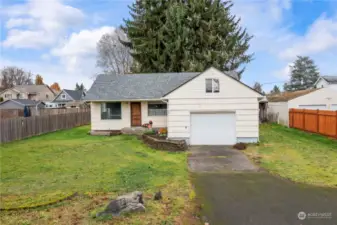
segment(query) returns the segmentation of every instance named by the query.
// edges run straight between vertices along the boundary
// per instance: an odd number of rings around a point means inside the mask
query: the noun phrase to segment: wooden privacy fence
[[[22,139],[42,134],[59,130],[72,128],[78,126],[90,124],[90,112],[89,111],[85,112],[81,112],[51,115],[47,115],[28,117],[24,117],[4,119],[0,120],[0,143],[4,143]]]
[[[298,109],[289,109],[289,125],[290,127],[299,129],[310,132],[317,133],[327,136],[337,138],[337,111],[318,110]]]

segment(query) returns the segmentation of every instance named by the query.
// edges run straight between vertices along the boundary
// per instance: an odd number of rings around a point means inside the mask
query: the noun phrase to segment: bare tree
[[[0,76],[1,84],[1,88],[3,89],[12,88],[12,87],[17,85],[32,84],[32,73],[24,71],[23,69],[13,66],[7,66],[9,67],[4,67],[1,71],[1,78]]]
[[[130,73],[133,59],[129,53],[130,49],[122,44],[121,44],[120,40],[126,39],[126,35],[120,30],[118,29],[113,32],[103,35],[97,44],[97,54],[98,52],[97,61],[97,66],[101,68],[106,72],[112,72],[118,74],[125,74]]]

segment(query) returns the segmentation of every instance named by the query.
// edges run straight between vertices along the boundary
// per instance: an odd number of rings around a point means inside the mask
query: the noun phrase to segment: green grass
[[[270,172],[292,180],[298,182],[308,183],[313,185],[337,187],[337,140],[330,139],[326,137],[319,135],[307,133],[299,130],[288,128],[274,124],[265,124],[260,126],[260,144],[257,146],[251,146],[244,152],[249,156],[260,163],[262,167],[266,168]]]
[[[80,194],[95,195],[95,193],[112,196],[119,194],[137,190],[152,194],[159,189],[177,194],[174,205],[184,196],[188,199],[190,189],[186,161],[186,153],[176,153],[164,152],[150,149],[135,137],[122,135],[113,137],[93,136],[87,135],[89,127],[85,126],[57,132],[7,144],[1,145],[1,198],[1,208],[16,208],[43,205],[58,200],[75,192]],[[184,207],[183,202],[179,207]]]

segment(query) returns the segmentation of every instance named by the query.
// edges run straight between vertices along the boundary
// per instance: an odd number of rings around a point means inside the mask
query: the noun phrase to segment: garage
[[[236,143],[236,120],[235,113],[231,112],[227,113],[191,113],[191,122],[190,145],[232,145]]]

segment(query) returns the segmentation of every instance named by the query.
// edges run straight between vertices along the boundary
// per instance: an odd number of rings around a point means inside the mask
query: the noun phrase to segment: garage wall
[[[169,100],[168,109],[168,137],[174,139],[184,139],[188,140],[190,137],[190,114],[194,112],[219,112],[228,111],[236,113],[236,133],[238,141],[244,140],[252,142],[258,141],[259,134],[258,99],[261,95],[217,70],[211,68],[165,97]],[[215,78],[219,79],[220,85],[220,93],[205,93],[205,78]]]
[[[328,88],[323,88],[310,93],[300,97],[293,99],[288,102],[289,108],[298,108],[317,109],[332,110],[334,104],[337,104],[337,90],[334,89],[330,87],[326,87]]]

